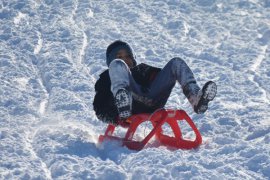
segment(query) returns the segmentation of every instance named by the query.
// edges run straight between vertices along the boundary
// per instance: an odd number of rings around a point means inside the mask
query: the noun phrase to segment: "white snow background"
[[[108,179],[112,180],[133,179],[270,179],[270,21],[270,0],[158,0],[154,1],[140,0],[116,0],[110,1],[82,0],[0,0],[0,179]],[[173,57],[181,57],[190,65],[201,87],[207,80],[214,80],[218,85],[218,95],[210,105],[209,110],[205,115],[198,115],[194,113],[178,85],[173,92],[166,106],[186,110],[193,119],[203,137],[203,144],[195,150],[173,150],[164,146],[156,147],[154,142],[139,152],[133,151],[112,142],[105,143],[97,148],[97,137],[105,131],[106,125],[97,119],[93,110],[94,84],[100,73],[106,69],[105,56],[106,47],[117,38],[129,42],[133,47],[137,55],[137,61],[162,67]],[[137,136],[141,137],[152,128],[145,124]],[[193,136],[188,130],[187,136]]]

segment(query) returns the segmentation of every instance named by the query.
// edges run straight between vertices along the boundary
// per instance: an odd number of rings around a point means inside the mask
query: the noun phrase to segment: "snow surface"
[[[79,0],[0,0],[0,179],[142,179],[270,179],[270,54],[270,0],[265,0],[166,0],[146,1],[118,0],[109,1]],[[101,72],[106,69],[105,56],[106,46],[118,38],[129,42],[136,52],[138,61],[162,67],[172,58],[177,56],[184,58],[193,70],[200,85],[211,79],[218,83],[218,95],[205,115],[195,115],[178,85],[174,90],[166,106],[185,109],[193,119],[203,136],[203,144],[196,150],[174,150],[164,147],[156,147],[154,142],[140,152],[132,151],[115,143],[104,143],[101,147],[96,146],[98,136],[104,132],[106,125],[97,119],[93,110],[94,84]],[[147,124],[137,134],[142,137],[150,128]]]

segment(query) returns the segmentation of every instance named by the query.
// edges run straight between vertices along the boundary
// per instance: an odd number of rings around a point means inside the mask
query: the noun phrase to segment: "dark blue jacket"
[[[117,108],[115,104],[113,95],[110,89],[111,87],[111,83],[108,70],[106,70],[100,74],[100,78],[96,81],[95,88],[96,93],[93,104],[96,115],[98,119],[104,122],[109,123],[117,124],[117,120],[118,114]],[[142,90],[147,90],[154,79],[161,69],[147,65],[142,63],[130,69],[133,77],[136,82],[141,86]],[[132,107],[132,114],[145,113],[149,113],[154,112],[161,105],[157,103],[150,106],[143,102],[133,98]]]

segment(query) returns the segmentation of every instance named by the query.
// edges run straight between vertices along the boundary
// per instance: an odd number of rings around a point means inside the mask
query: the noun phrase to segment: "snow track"
[[[260,76],[260,67],[262,63],[264,60],[267,61],[269,57],[266,56],[267,52],[266,50],[268,49],[268,45],[265,45],[261,47],[261,52],[255,60],[253,64],[250,69],[253,72],[249,75],[249,79],[255,83],[257,87],[261,90],[262,93],[261,98],[263,102],[264,100],[266,104],[270,104],[270,100],[269,93],[266,89],[265,91],[264,87],[259,83],[261,82],[257,81],[257,77]]]
[[[0,179],[205,179],[270,179],[270,125],[269,121],[270,95],[270,43],[270,26],[269,1],[241,0],[232,1],[210,0],[123,1],[55,0],[41,0],[9,1],[5,0],[0,2],[0,173]],[[210,104],[209,111],[204,115],[195,115],[177,84],[166,106],[184,109],[191,115],[203,136],[203,144],[199,149],[188,151],[180,150],[172,151],[165,147],[155,147],[155,141],[140,152],[131,151],[114,143],[104,143],[101,147],[96,146],[97,136],[105,131],[105,125],[96,118],[92,105],[94,94],[94,84],[99,74],[106,69],[105,56],[106,47],[117,38],[127,41],[134,47],[138,63],[142,62],[162,68],[172,57],[182,57],[190,66],[201,86],[210,79],[218,83],[218,93],[216,99]],[[139,137],[151,129],[146,125],[140,129]],[[124,134],[121,129],[118,134]]]

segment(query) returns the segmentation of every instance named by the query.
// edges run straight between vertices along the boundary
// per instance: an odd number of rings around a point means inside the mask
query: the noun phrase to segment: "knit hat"
[[[121,49],[123,49],[127,50],[127,52],[131,55],[133,62],[134,66],[136,66],[135,54],[134,54],[133,50],[129,44],[120,40],[116,40],[118,41],[115,41],[108,46],[106,52],[106,62],[108,66],[109,66],[111,62],[115,59],[116,59],[117,52]]]

